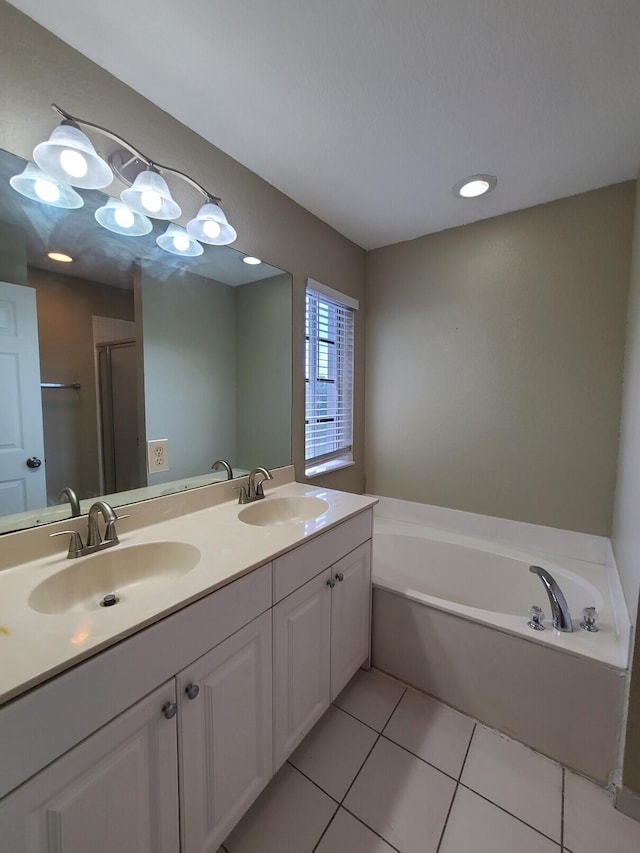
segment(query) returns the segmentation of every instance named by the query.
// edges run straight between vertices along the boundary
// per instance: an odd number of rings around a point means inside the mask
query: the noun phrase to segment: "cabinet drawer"
[[[372,510],[367,510],[314,539],[277,559],[274,563],[274,603],[278,602],[319,573],[343,557],[372,536]]]
[[[189,605],[44,684],[0,709],[0,798],[39,770],[78,743],[271,606],[272,584],[270,563]]]

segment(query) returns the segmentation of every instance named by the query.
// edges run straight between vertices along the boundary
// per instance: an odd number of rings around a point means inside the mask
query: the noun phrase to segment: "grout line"
[[[402,744],[396,742],[386,735],[382,734],[381,737],[408,754],[412,757],[429,766],[453,781],[457,783],[458,778],[420,756],[413,752]]]
[[[311,853],[315,853],[318,847],[329,828],[333,822],[341,806],[337,805],[335,810],[327,824],[321,834],[313,848]]]
[[[381,735],[383,733],[390,721],[407,691],[407,687],[405,687],[402,692],[400,696],[394,706],[386,721],[382,727],[380,731]]]
[[[557,846],[559,845],[559,841],[543,832],[538,828],[530,824],[526,821],[514,814],[510,812],[505,808],[462,782],[460,782],[459,785],[504,812],[537,833],[546,838]]]
[[[341,808],[352,817],[360,823],[377,837],[381,839],[389,848],[397,853],[401,853],[401,851],[397,848],[359,817],[345,806],[343,804]]]
[[[562,779],[561,802],[561,822],[560,841],[561,849],[564,849],[564,823],[565,801],[565,785],[566,771],[564,767],[562,767]]]
[[[335,797],[330,794],[309,776],[301,770],[289,760],[287,759],[285,763],[289,764],[292,768],[310,782],[324,794],[332,800],[335,804],[339,806],[340,802]]]
[[[380,739],[381,735],[382,734],[378,733],[376,739],[367,753],[365,757],[353,778],[340,802],[340,806],[343,804],[351,789],[355,783],[359,775],[376,745]]]
[[[443,842],[448,823],[460,785],[460,779],[462,775],[475,733],[478,724],[474,722],[474,724],[465,753],[458,778],[454,780],[456,784],[442,829],[436,851],[436,853],[439,853],[441,846]]]
[[[347,714],[350,717],[377,734],[381,733],[371,725],[366,723],[359,718],[354,714],[346,710],[340,706],[334,703],[332,703],[335,708],[343,713]]]

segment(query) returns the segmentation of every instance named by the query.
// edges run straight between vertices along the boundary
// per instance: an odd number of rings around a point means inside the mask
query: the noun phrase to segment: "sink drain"
[[[119,602],[119,598],[113,593],[109,594],[106,594],[100,602],[100,606],[105,607],[110,607],[115,605]]]

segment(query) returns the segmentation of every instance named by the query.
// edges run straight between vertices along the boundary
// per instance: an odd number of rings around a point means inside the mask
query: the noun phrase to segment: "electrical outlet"
[[[150,474],[169,471],[168,443],[168,439],[157,439],[147,441],[147,449],[148,471]]]

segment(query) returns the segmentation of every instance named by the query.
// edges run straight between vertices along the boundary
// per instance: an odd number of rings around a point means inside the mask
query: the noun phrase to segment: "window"
[[[305,440],[305,472],[308,476],[350,464],[353,460],[352,447],[354,331],[354,315],[359,302],[308,278],[306,294],[306,361]]]

